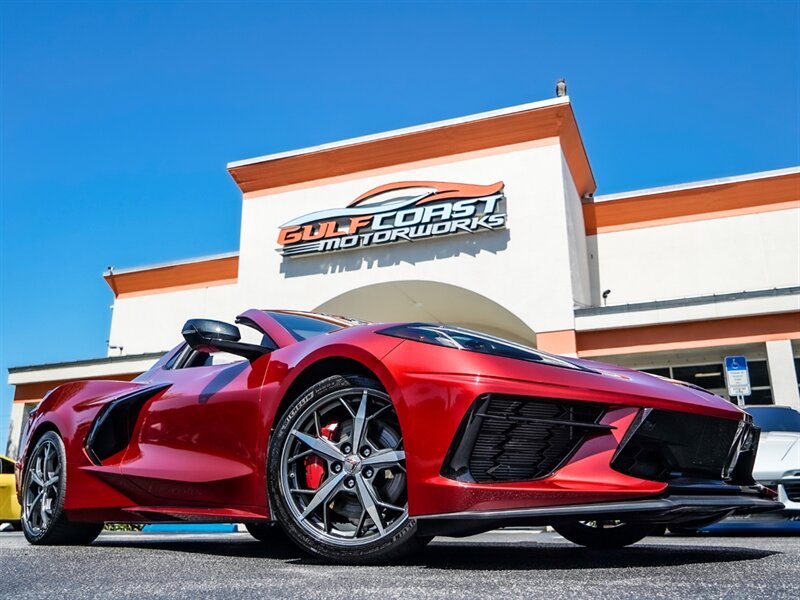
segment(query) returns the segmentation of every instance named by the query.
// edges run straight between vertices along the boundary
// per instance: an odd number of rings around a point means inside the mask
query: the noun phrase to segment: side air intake
[[[130,442],[136,422],[140,412],[145,402],[172,384],[159,384],[135,391],[111,401],[103,408],[95,419],[86,440],[85,447],[88,455],[95,464],[100,465],[103,461],[124,449]]]
[[[461,481],[484,483],[527,481],[544,478],[551,474],[567,461],[589,435],[610,430],[610,426],[597,423],[607,408],[604,404],[533,397],[488,394],[478,398],[466,415],[452,444],[442,469],[442,476]]]

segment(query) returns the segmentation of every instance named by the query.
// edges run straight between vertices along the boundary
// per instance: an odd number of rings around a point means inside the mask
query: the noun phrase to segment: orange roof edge
[[[633,191],[604,197],[600,196],[582,205],[587,235],[709,218],[791,208],[800,205],[800,167],[790,168],[665,187]]]
[[[594,193],[596,184],[569,98],[563,97],[403,129],[229,163],[228,171],[243,193],[265,190],[421,161],[512,145],[545,138],[558,137],[571,174],[580,195],[584,196]]]
[[[237,281],[239,258],[238,252],[223,254],[138,268],[119,270],[110,269],[103,274],[104,279],[111,289],[116,298],[145,293],[153,293],[175,289],[184,289],[214,285],[220,285]]]

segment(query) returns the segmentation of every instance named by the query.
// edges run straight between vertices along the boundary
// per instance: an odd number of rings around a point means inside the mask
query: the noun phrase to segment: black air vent
[[[463,481],[474,481],[479,483],[529,481],[548,476],[561,466],[590,434],[610,430],[609,426],[596,423],[607,409],[605,405],[595,403],[530,397],[491,394],[480,397],[467,414],[451,447],[442,472],[444,476]]]
[[[109,402],[98,414],[87,437],[85,447],[88,455],[95,464],[100,465],[103,461],[124,449],[129,443],[140,412],[145,402],[166,388],[171,384],[159,384],[129,393]]]
[[[612,469],[637,478],[664,482],[681,477],[722,480],[724,471],[733,458],[731,452],[741,421],[671,411],[647,409],[642,411],[626,436],[611,463]]]

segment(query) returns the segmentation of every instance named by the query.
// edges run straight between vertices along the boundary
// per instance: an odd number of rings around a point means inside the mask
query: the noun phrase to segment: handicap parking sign
[[[730,356],[724,358],[725,376],[729,396],[747,396],[751,395],[751,390],[747,360],[745,356]]]

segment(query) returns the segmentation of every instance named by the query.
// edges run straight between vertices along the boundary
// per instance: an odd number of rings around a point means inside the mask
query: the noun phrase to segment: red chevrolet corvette
[[[756,484],[751,475],[759,433],[746,414],[725,400],[695,387],[615,366],[552,355],[502,339],[456,327],[427,324],[367,324],[312,313],[248,310],[232,324],[201,319],[188,320],[182,331],[185,340],[133,382],[91,380],[66,384],[50,392],[28,422],[16,473],[25,535],[32,544],[76,544],[94,541],[105,522],[242,521],[255,537],[266,542],[284,536],[309,552],[335,562],[366,563],[394,559],[419,547],[437,535],[467,535],[510,525],[550,524],[568,540],[587,546],[610,547],[633,544],[661,525],[699,526],[729,515],[781,509],[769,490]]]

